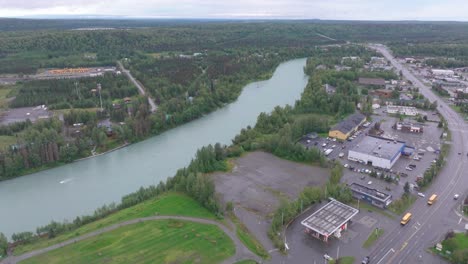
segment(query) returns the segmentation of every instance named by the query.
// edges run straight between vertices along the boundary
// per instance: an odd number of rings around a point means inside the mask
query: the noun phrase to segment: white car
[[[370,181],[366,184],[371,185],[372,183],[372,181]]]
[[[459,194],[455,194],[454,196],[454,200],[457,200],[459,198]]]
[[[346,163],[345,165],[344,163],[344,168],[348,168],[349,166],[350,165]]]
[[[405,169],[409,171],[412,171],[413,169],[411,167],[407,166]]]
[[[329,260],[330,261],[334,259],[327,254],[323,254],[325,255],[323,256],[325,260]]]
[[[424,198],[425,196],[426,195],[420,192],[418,193],[417,194],[417,195]]]
[[[335,148],[336,146],[337,145],[332,145],[332,148]]]
[[[323,142],[322,147],[325,147],[327,144],[328,143],[324,143]]]

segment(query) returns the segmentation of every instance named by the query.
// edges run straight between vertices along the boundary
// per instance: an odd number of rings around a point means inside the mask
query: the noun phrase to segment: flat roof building
[[[410,116],[415,116],[420,113],[418,111],[415,107],[404,106],[392,105],[387,105],[387,113],[392,114],[400,114]]]
[[[301,223],[306,229],[306,233],[307,233],[326,242],[327,242],[329,237],[332,235],[336,237],[341,237],[341,232],[347,229],[347,225],[350,220],[358,213],[357,209],[342,203],[334,199],[331,200],[331,201],[305,219]]]
[[[389,194],[380,191],[376,189],[370,188],[366,186],[357,183],[353,183],[349,185],[348,185],[353,193],[353,197],[359,200],[362,200],[367,202],[373,205],[381,208],[385,208],[389,205],[391,204],[392,200],[391,201],[392,196]]]
[[[345,140],[354,132],[366,121],[366,116],[360,113],[356,113],[354,114],[349,116],[345,119],[330,129],[329,133],[329,137],[336,138],[341,140]]]
[[[390,169],[402,154],[405,148],[406,144],[403,142],[382,138],[370,136],[366,136],[360,143],[348,151],[348,159],[353,161],[362,162],[375,167],[387,169]]]
[[[436,69],[432,69],[431,71],[433,75],[439,75],[448,76],[452,76],[454,75],[454,71],[452,70]]]
[[[385,86],[385,80],[381,78],[365,78],[361,77],[358,79],[358,83],[362,85],[375,86]]]

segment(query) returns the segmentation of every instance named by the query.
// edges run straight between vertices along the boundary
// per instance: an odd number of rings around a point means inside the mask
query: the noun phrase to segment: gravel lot
[[[236,160],[234,170],[229,173],[217,173],[213,175],[216,186],[216,190],[220,198],[223,203],[230,201],[234,202],[236,215],[260,241],[269,250],[273,249],[271,242],[267,236],[267,231],[270,224],[269,216],[279,205],[282,198],[291,199],[295,199],[305,186],[320,186],[325,184],[329,175],[329,170],[322,168],[293,162],[281,159],[264,152],[252,152]]]

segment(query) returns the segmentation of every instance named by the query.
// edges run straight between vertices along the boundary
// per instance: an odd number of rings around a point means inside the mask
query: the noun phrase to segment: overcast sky
[[[447,20],[468,21],[468,0],[237,0],[233,1],[213,0],[0,0],[0,17],[16,17],[46,15],[87,15],[141,17],[162,18],[265,18],[316,19],[363,20]]]

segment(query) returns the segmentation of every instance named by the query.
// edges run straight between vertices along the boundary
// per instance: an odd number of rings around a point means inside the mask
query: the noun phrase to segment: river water
[[[241,129],[254,124],[259,113],[272,111],[275,106],[293,105],[300,95],[307,83],[307,78],[302,71],[307,59],[297,59],[280,64],[270,80],[251,83],[244,88],[237,101],[199,119],[170,130],[162,134],[107,154],[48,170],[2,182],[0,182],[0,231],[9,237],[15,232],[24,231],[34,231],[37,226],[46,224],[52,221],[73,220],[76,216],[91,213],[98,207],[113,202],[119,202],[121,197],[138,189],[139,187],[157,183],[175,174],[176,170],[187,165],[194,156],[196,150],[205,145],[217,143],[230,144],[232,139]]]

